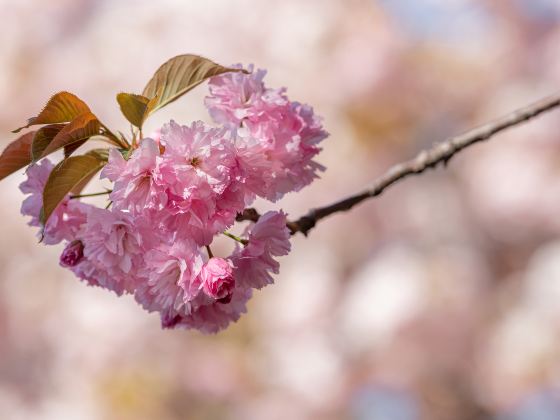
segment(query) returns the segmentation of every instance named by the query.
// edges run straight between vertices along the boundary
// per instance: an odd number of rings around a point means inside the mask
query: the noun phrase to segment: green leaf
[[[81,194],[84,189],[87,185],[94,177],[97,173],[104,165],[103,163],[98,169],[93,171],[71,190],[70,193],[73,195],[77,195]]]
[[[64,128],[65,124],[50,124],[42,127],[36,131],[33,141],[31,149],[31,153],[32,161],[34,162],[38,160],[42,157],[44,151],[56,135]]]
[[[83,188],[88,181],[106,164],[92,155],[82,155],[80,156],[74,156],[64,160],[55,167],[50,174],[43,192],[43,201],[44,223],[46,223],[53,212],[66,195],[71,192],[76,193],[77,189]]]
[[[108,162],[110,148],[98,148],[90,150],[86,154],[86,155],[90,155],[96,158],[101,161]]]
[[[140,95],[125,93],[119,93],[117,96],[117,100],[120,106],[122,112],[126,119],[136,127],[141,128],[149,113],[155,104],[156,100],[147,98],[147,97]]]
[[[95,135],[99,135],[100,131],[101,125],[97,117],[90,112],[88,112],[78,116],[69,123],[63,127],[60,131],[52,140],[44,150],[41,156],[42,158],[57,150],[66,146],[86,140]]]
[[[150,99],[156,99],[152,109],[149,114],[174,101],[207,79],[214,76],[228,72],[241,72],[248,73],[244,70],[224,67],[208,59],[195,55],[188,54],[177,56],[169,60],[159,68],[144,89],[143,96]]]
[[[30,132],[21,136],[7,146],[0,156],[0,180],[6,177],[12,173],[28,165],[31,161],[31,147],[35,132]]]
[[[79,115],[87,112],[91,112],[88,106],[80,99],[76,96],[68,92],[63,91],[52,96],[43,109],[38,115],[29,119],[26,125],[15,130],[12,132],[16,133],[25,128],[38,124],[51,124],[69,122]]]

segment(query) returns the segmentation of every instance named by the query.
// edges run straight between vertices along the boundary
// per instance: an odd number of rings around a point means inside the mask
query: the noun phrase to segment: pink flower
[[[128,210],[134,213],[139,213],[146,209],[152,209],[161,210],[167,205],[167,194],[164,186],[157,182],[157,159],[160,153],[158,144],[150,138],[146,138],[141,141],[140,146],[132,155],[127,162],[117,149],[111,149],[108,163],[104,168],[101,174],[101,178],[107,178],[114,182],[114,188],[110,195],[114,208]]]
[[[48,245],[57,244],[63,240],[67,240],[71,241],[75,239],[77,233],[85,222],[87,213],[89,206],[78,201],[70,200],[69,197],[64,198],[52,214],[43,228],[41,221],[41,211],[43,204],[43,191],[49,176],[54,166],[48,159],[44,159],[40,162],[32,165],[26,170],[27,180],[20,185],[20,189],[23,193],[32,194],[24,200],[22,204],[21,211],[23,215],[31,216],[31,220],[28,225],[42,227],[40,235],[42,242]]]
[[[223,129],[211,128],[200,121],[195,122],[190,126],[181,126],[172,121],[161,129],[161,143],[165,148],[162,159],[162,176],[176,186],[175,192],[181,195],[186,188],[207,186],[216,193],[222,193],[229,183],[231,168],[235,165],[235,161],[231,142],[227,137],[227,131]]]
[[[120,282],[115,282],[104,267],[100,267],[83,257],[76,265],[69,267],[76,277],[85,281],[90,286],[101,287],[114,292],[118,295],[122,295],[125,291],[124,285]]]
[[[242,210],[245,200],[236,200],[237,207],[224,209],[220,202],[224,197],[231,202],[231,187],[237,164],[232,143],[226,130],[209,128],[203,122],[196,122],[189,126],[181,126],[172,121],[161,129],[161,143],[165,149],[158,164],[159,181],[167,187],[169,200],[167,210],[178,216],[177,220],[170,220],[174,224],[173,229],[182,231],[185,236],[192,230],[192,236],[201,238],[199,245],[207,244],[212,235],[229,226],[234,222],[236,213]]]
[[[50,217],[42,231],[43,242],[48,245],[56,244],[64,240],[71,241],[78,237],[79,233],[85,224],[88,211],[92,206],[81,202],[77,200],[70,200],[68,196],[57,207]]]
[[[157,128],[151,133],[150,134],[148,137],[154,140],[158,146],[160,145],[161,133],[161,128]]]
[[[237,72],[227,73],[223,76],[216,76],[211,79],[209,84],[210,96],[205,98],[205,104],[208,109],[213,120],[221,124],[227,124],[237,128],[242,120],[255,114],[255,109],[262,107],[262,102],[266,92],[263,80],[267,71],[259,69],[253,73],[254,68],[251,64],[248,68],[249,74],[245,74]],[[243,68],[239,63],[231,67],[238,68]],[[267,97],[273,97],[270,93]]]
[[[250,74],[228,73],[212,78],[206,104],[211,115],[221,125],[215,129],[199,121],[184,127],[172,121],[141,142],[136,150],[124,152],[112,148],[101,176],[114,183],[110,198],[113,204],[110,210],[97,208],[66,197],[59,204],[43,228],[41,224],[42,195],[53,166],[47,159],[28,168],[27,179],[20,187],[28,196],[22,204],[22,213],[31,217],[30,225],[41,227],[45,243],[52,244],[65,240],[66,245],[60,257],[60,264],[91,285],[108,289],[118,294],[130,293],[146,311],[159,313],[163,328],[194,328],[206,333],[217,332],[240,318],[255,287],[259,289],[273,282],[272,274],[280,272],[277,258],[290,252],[290,236],[284,212],[267,212],[246,231],[247,244],[238,246],[229,258],[210,257],[204,247],[233,224],[237,215],[253,202],[257,196],[275,201],[292,191],[297,191],[314,180],[324,168],[313,160],[320,150],[318,144],[328,135],[311,107],[289,100],[284,89],[270,89],[263,82],[266,71],[256,70]]]
[[[235,281],[232,274],[232,269],[229,263],[225,260],[221,258],[211,258],[202,268],[200,275],[203,290],[206,294],[208,296],[216,300],[220,303],[228,304],[231,300],[233,291],[235,287]]]
[[[83,256],[83,251],[84,247],[82,242],[79,240],[75,240],[67,244],[60,257],[60,264],[65,267],[72,267],[79,263]]]
[[[143,259],[143,233],[148,232],[148,227],[142,225],[140,219],[135,219],[129,214],[123,212],[92,208],[88,214],[86,224],[80,238],[84,246],[84,256],[97,271],[107,273],[107,278],[97,279],[97,283],[101,286],[120,293],[124,291],[132,292],[135,286],[137,271],[142,265]]]
[[[27,179],[19,185],[19,189],[25,194],[32,194],[23,201],[21,209],[21,213],[26,216],[31,216],[30,226],[41,227],[40,216],[41,210],[43,203],[42,197],[43,191],[49,176],[54,166],[48,159],[44,159],[40,162],[29,166],[26,172]]]
[[[279,270],[279,263],[272,257],[287,255],[291,247],[289,240],[291,234],[286,226],[286,215],[282,212],[270,211],[261,216],[255,225],[250,229],[248,239],[248,244],[243,248],[236,250],[231,257],[231,259],[235,267],[234,272],[234,276],[239,285],[259,289],[274,282],[270,273],[278,274]]]
[[[168,316],[190,313],[190,303],[199,293],[199,286],[197,278],[203,263],[201,254],[197,246],[190,240],[176,241],[173,245],[150,250],[145,254],[143,267],[139,272],[140,282],[138,280],[134,298],[148,311],[157,311]]]
[[[267,89],[262,81],[265,73],[262,69],[250,74],[236,73],[227,73],[210,79],[210,93],[205,102],[211,115],[216,122],[225,124],[235,131],[237,135],[235,143],[239,165],[244,184],[255,194],[273,201],[280,199],[285,194],[292,191],[298,191],[318,177],[317,172],[325,169],[312,159],[322,150],[316,145],[328,135],[323,129],[319,118],[315,116],[311,107],[295,102],[290,102],[285,93],[285,89]]]
[[[227,262],[221,259],[213,258],[204,267],[200,249],[194,243],[187,241],[179,241],[171,246],[149,251],[145,256],[145,267],[140,271],[134,298],[147,310],[159,312],[163,328],[178,328],[197,329],[206,333],[216,332],[239,319],[240,315],[246,311],[246,303],[251,296],[251,290],[235,287],[231,274],[231,268]],[[206,292],[204,282],[213,294],[212,298]],[[223,297],[217,300],[218,295]]]
[[[246,312],[246,304],[252,295],[251,289],[236,288],[232,294],[230,302],[226,304],[213,300],[209,303],[192,308],[190,314],[165,313],[161,313],[162,328],[177,328],[196,329],[204,333],[215,333],[227,327],[230,323],[235,322],[239,319],[242,314]]]

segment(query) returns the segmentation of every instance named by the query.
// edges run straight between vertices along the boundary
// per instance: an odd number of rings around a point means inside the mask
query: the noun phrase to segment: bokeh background
[[[161,331],[157,315],[144,313],[132,300],[85,286],[57,265],[60,247],[42,247],[20,214],[22,170],[0,184],[0,419],[163,420],[187,419],[518,420],[560,419],[560,113],[554,112],[459,154],[445,171],[441,168],[398,184],[377,199],[321,222],[308,238],[294,237],[292,254],[284,258],[276,284],[258,292],[250,303],[248,314],[226,331],[212,337],[185,331]],[[204,55],[223,64],[252,63],[269,70],[269,86],[287,86],[290,98],[313,104],[331,135],[319,160],[329,168],[322,178],[303,192],[286,197],[279,205],[293,217],[362,188],[387,168],[450,135],[456,134],[560,89],[560,2],[556,0],[258,0],[156,1],[108,0],[0,0],[2,23],[0,42],[0,140],[2,147],[15,137],[9,132],[38,111],[52,93],[66,89],[81,96],[108,126],[128,131],[114,98],[117,91],[140,92],[156,68],[171,56],[186,52]],[[209,120],[202,103],[207,88],[203,85],[149,120],[148,128],[154,129],[171,117],[185,124],[195,119]]]

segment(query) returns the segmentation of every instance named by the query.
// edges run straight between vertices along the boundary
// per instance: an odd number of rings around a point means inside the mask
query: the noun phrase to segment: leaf
[[[122,112],[126,119],[136,127],[141,128],[151,109],[155,105],[155,101],[141,95],[125,93],[119,93],[117,96],[117,101],[119,104]]]
[[[110,148],[96,148],[98,149],[93,149],[87,152],[86,155],[90,155],[96,158],[101,161],[108,162]]]
[[[68,124],[55,136],[42,153],[41,157],[44,157],[53,152],[68,145],[86,140],[95,135],[99,135],[101,126],[97,117],[90,112],[88,112],[78,116]]]
[[[74,187],[71,192],[74,195],[79,195],[82,191],[96,174],[105,164],[107,161],[108,163],[109,151],[111,149],[105,148],[96,148],[98,149],[93,149],[89,151],[84,155],[88,156],[92,156],[98,160],[101,164],[98,170],[94,171],[79,184]]]
[[[69,144],[65,146],[64,147],[64,158],[67,158],[71,156],[75,151],[89,140],[89,138],[80,141]]]
[[[87,185],[94,177],[97,173],[104,165],[101,165],[98,169],[93,171],[71,190],[70,193],[73,195],[77,195],[81,194],[84,189]]]
[[[87,112],[91,112],[88,106],[80,99],[76,96],[68,92],[63,91],[52,96],[43,109],[38,115],[27,120],[27,125],[26,125],[15,130],[12,132],[16,133],[23,129],[35,124],[51,124],[69,122],[79,115]]]
[[[106,163],[91,155],[80,155],[71,157],[60,162],[51,172],[48,179],[43,192],[43,200],[44,222],[45,224],[58,205],[65,197],[68,193],[73,192],[77,189],[84,186]]]
[[[33,163],[41,158],[44,151],[56,135],[64,128],[65,124],[53,124],[44,126],[37,130],[33,139],[31,150],[31,156]]]
[[[12,173],[28,165],[31,161],[31,146],[35,132],[30,132],[21,136],[7,146],[0,156],[0,180],[3,179]]]
[[[177,56],[169,60],[159,68],[143,90],[143,96],[150,99],[156,98],[153,108],[149,113],[155,112],[157,110],[174,101],[207,79],[220,74],[228,72],[242,72],[247,73],[247,70],[224,67],[208,59],[195,55],[187,54]]]

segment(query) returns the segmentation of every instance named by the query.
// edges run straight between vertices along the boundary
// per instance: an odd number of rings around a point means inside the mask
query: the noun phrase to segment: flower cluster
[[[113,148],[100,176],[113,182],[109,208],[98,208],[69,197],[62,201],[41,231],[45,244],[66,243],[59,262],[89,284],[111,290],[119,294],[131,294],[144,309],[160,313],[163,328],[182,327],[193,328],[206,332],[216,332],[239,318],[254,290],[273,282],[271,274],[279,272],[277,258],[290,252],[289,231],[286,226],[286,215],[281,211],[268,211],[246,229],[242,239],[231,235],[237,242],[232,255],[222,258],[213,255],[210,247],[215,237],[224,233],[235,223],[236,216],[259,197],[275,201],[290,191],[297,191],[310,183],[324,168],[312,159],[321,151],[317,144],[328,135],[309,106],[290,101],[284,89],[269,89],[263,84],[264,70],[253,71],[251,66],[248,73],[232,72],[210,78],[210,93],[205,103],[217,126],[210,126],[200,121],[184,126],[172,121],[164,125],[153,138],[142,138],[132,153]],[[23,192],[31,194],[23,203],[22,213],[32,217],[31,226],[41,226],[42,191],[53,165],[46,159],[28,168],[28,178],[20,187]]]

